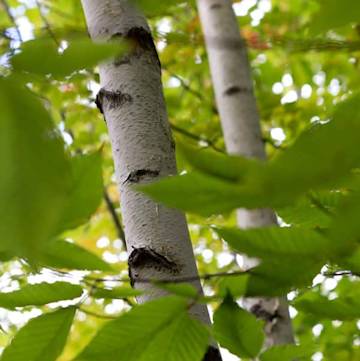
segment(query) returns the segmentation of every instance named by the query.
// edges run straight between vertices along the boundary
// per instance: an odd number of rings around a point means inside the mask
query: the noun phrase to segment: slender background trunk
[[[262,139],[258,111],[254,94],[250,67],[245,43],[241,37],[236,17],[232,8],[232,0],[197,0],[198,8],[205,38],[216,99],[222,125],[226,145],[228,153],[249,157],[265,159],[266,155]],[[290,319],[285,299],[251,298],[243,300],[244,306],[258,317],[266,320],[265,330],[267,336],[266,345],[293,343],[293,333]],[[274,212],[268,209],[251,210],[239,209],[237,213],[237,223],[240,228],[247,228],[267,226],[276,224],[276,218]],[[252,268],[258,261],[244,256],[244,268]]]
[[[196,277],[198,273],[185,218],[182,213],[174,209],[170,209],[154,202],[142,194],[135,191],[132,186],[176,173],[176,166],[174,146],[169,126],[161,82],[161,67],[148,24],[144,16],[127,1],[119,0],[82,0],[84,10],[90,36],[95,40],[128,39],[131,49],[125,57],[100,66],[100,77],[101,89],[97,97],[97,105],[103,113],[107,124],[113,153],[117,180],[120,190],[122,215],[124,224],[126,243],[129,256],[129,274],[134,286],[147,292],[137,300],[141,303],[161,296],[165,293],[150,283],[140,281],[144,279],[175,279],[179,277]],[[207,306],[198,304],[189,311],[204,323],[210,324]],[[218,350],[211,346],[205,360],[221,360]],[[202,293],[200,281],[192,281],[193,285]]]

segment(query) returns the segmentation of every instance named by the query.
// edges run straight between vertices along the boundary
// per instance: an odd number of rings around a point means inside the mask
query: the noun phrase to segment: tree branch
[[[198,91],[192,88],[183,78],[167,69],[163,66],[164,70],[166,70],[169,74],[172,77],[178,80],[180,83],[183,89],[187,91],[199,99],[200,101],[205,102],[207,101],[202,94]],[[218,111],[216,107],[211,102],[211,108],[214,114],[218,115]]]
[[[349,276],[360,277],[360,273],[347,270],[340,270],[338,271],[332,272],[328,272],[322,273],[323,276],[328,277],[346,276]]]
[[[222,153],[224,153],[224,150],[220,148],[215,145],[214,141],[208,139],[204,137],[197,135],[186,130],[172,123],[171,122],[171,127],[174,131],[179,133],[187,137],[197,141],[199,142],[203,142],[209,147],[210,147],[216,151]]]
[[[107,319],[115,320],[118,316],[113,316],[101,314],[96,313],[92,311],[85,309],[81,307],[78,307],[79,310],[84,313],[91,316],[98,318]]]
[[[2,4],[5,11],[7,15],[14,27],[18,36],[18,40],[21,42],[23,42],[23,39],[21,33],[14,17],[11,13],[10,7],[9,6],[6,0],[1,0],[1,4]]]
[[[115,226],[117,233],[117,234],[119,238],[122,242],[125,250],[127,249],[125,238],[125,234],[119,218],[117,214],[113,203],[105,187],[104,192],[104,199]]]
[[[36,5],[37,5],[40,16],[49,35],[54,41],[56,43],[57,47],[60,47],[61,45],[59,41],[57,39],[44,13],[42,9],[42,4],[37,0],[36,1]]]

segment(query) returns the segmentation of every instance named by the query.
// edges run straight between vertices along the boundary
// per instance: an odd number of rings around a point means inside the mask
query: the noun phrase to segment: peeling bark
[[[197,0],[198,7],[205,38],[217,105],[223,129],[225,142],[228,153],[253,158],[265,159],[266,155],[262,138],[258,111],[254,94],[250,67],[245,43],[240,34],[236,17],[233,11],[231,0]],[[265,330],[267,336],[266,347],[275,344],[294,343],[292,328],[287,306],[286,299],[268,298],[246,298],[243,305],[258,317],[266,321]],[[240,228],[247,228],[267,226],[277,224],[274,212],[268,209],[251,210],[239,209],[237,213],[237,223]],[[244,266],[248,269],[258,264],[258,260],[244,257]]]

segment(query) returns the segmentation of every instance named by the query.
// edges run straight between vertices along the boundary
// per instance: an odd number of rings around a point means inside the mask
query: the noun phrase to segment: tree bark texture
[[[261,134],[259,115],[253,90],[253,85],[250,66],[245,42],[241,37],[236,17],[232,8],[232,0],[197,0],[198,9],[204,33],[217,105],[223,129],[225,142],[228,153],[253,158],[265,159],[266,157],[264,145]],[[285,297],[281,299],[271,298],[249,298],[243,300],[244,306],[258,317],[266,320],[265,331],[267,336],[266,347],[276,344],[293,343],[293,332]],[[276,217],[273,211],[266,209],[253,210],[239,209],[237,213],[237,223],[240,228],[249,228],[267,226],[276,224]],[[254,267],[259,261],[244,256],[244,269]]]
[[[198,272],[188,231],[185,216],[177,210],[168,208],[154,202],[144,195],[134,190],[133,186],[156,180],[165,176],[176,174],[175,153],[164,100],[161,78],[161,66],[149,27],[143,15],[126,0],[81,0],[90,35],[94,41],[108,41],[116,39],[127,39],[130,47],[128,53],[120,59],[99,66],[101,89],[97,97],[97,105],[103,113],[107,124],[112,148],[117,180],[120,190],[122,215],[129,258],[129,273],[134,287],[146,291],[137,301],[141,303],[165,295],[163,291],[148,282],[141,281],[151,279],[172,279],[197,276]],[[197,304],[190,311],[192,315],[206,324],[211,323],[206,305]],[[210,347],[205,360],[221,361],[221,357],[217,349]],[[193,285],[202,293],[200,281],[193,281]]]

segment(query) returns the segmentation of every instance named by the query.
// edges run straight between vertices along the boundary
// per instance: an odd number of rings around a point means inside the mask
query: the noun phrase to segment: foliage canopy
[[[135,307],[133,298],[140,293],[129,287],[123,234],[109,140],[104,121],[93,104],[98,86],[97,64],[126,53],[126,43],[94,44],[88,39],[80,2],[65,0],[3,0],[0,21],[0,244],[1,276],[0,305],[2,318],[0,344],[4,349],[1,361],[140,360],[201,361],[211,338],[242,360],[259,357],[261,361],[292,360],[356,361],[360,359],[360,284],[360,222],[360,153],[358,143],[360,131],[360,37],[360,3],[352,0],[245,0],[233,2],[241,30],[249,48],[255,88],[262,122],[262,134],[270,161],[264,162],[226,155],[208,67],[208,62],[194,1],[135,1],[150,19],[163,68],[164,91],[171,125],[177,142],[179,174],[138,189],[161,203],[186,211],[200,272],[204,279],[206,297],[199,296],[188,284],[156,284],[168,291],[170,296]],[[289,294],[297,346],[273,346],[264,352],[262,323],[235,302],[242,296],[281,296]],[[270,207],[275,209],[282,227],[238,230],[233,210],[240,208]],[[206,302],[214,311],[214,326],[210,329],[189,317],[186,310],[195,302]],[[261,263],[249,271],[242,271],[235,260],[238,252],[261,259]]]

